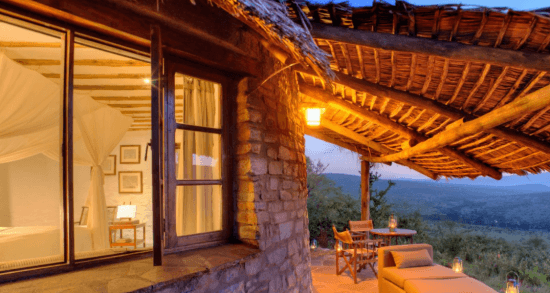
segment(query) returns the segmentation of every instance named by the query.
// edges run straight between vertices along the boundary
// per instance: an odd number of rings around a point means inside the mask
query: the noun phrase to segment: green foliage
[[[388,186],[383,190],[381,190],[370,188],[370,197],[371,201],[370,206],[370,215],[373,222],[374,227],[383,227],[387,226],[388,221],[391,211],[392,205],[388,203],[385,197],[390,189],[396,184],[391,181],[388,181]],[[380,174],[371,171],[369,180],[370,182],[370,186],[374,186],[374,183],[379,180]]]
[[[453,222],[442,222],[431,230],[425,242],[431,244],[434,249],[434,262],[449,266],[455,256],[464,259],[465,273],[482,281],[497,290],[502,289],[507,273],[516,272],[520,278],[522,292],[550,292],[550,253],[544,240],[539,238],[532,238],[526,241],[521,245],[486,236],[460,232],[457,228],[457,224]]]
[[[309,194],[307,205],[308,210],[310,237],[318,240],[320,246],[324,247],[328,247],[332,246],[334,239],[332,228],[333,224],[339,232],[348,228],[348,220],[360,220],[361,216],[361,205],[360,200],[354,198],[348,194],[343,193],[342,188],[336,186],[335,182],[326,177],[323,173],[328,166],[319,161],[316,163],[312,162],[310,158],[306,157],[308,190]],[[386,224],[390,213],[391,206],[384,197],[395,183],[389,182],[388,187],[381,191],[375,190],[371,190],[371,217],[376,227],[380,226],[385,222]],[[379,174],[371,173],[370,179],[371,186],[379,178]]]
[[[353,198],[347,194],[343,193],[341,187],[336,187],[336,183],[322,174],[327,167],[319,161],[315,164],[308,157],[306,159],[308,174],[307,178],[309,195],[307,204],[308,210],[310,237],[318,240],[320,246],[326,247],[331,245],[334,239],[332,229],[332,224],[340,231],[348,228],[348,220],[360,220],[361,213],[359,200]]]

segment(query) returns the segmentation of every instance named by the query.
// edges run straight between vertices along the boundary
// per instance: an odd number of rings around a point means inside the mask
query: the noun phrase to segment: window
[[[172,134],[174,138],[174,184],[170,199],[173,204],[167,203],[168,213],[173,215],[168,217],[172,222],[173,231],[167,231],[173,238],[177,238],[177,243],[168,241],[168,248],[180,247],[189,248],[209,242],[215,243],[227,239],[230,228],[227,220],[230,203],[228,199],[227,185],[224,167],[224,143],[225,127],[223,123],[222,104],[224,87],[222,78],[209,80],[196,77],[174,70],[169,74],[174,78],[169,84],[173,90],[173,97],[169,96],[173,100],[174,108],[172,120],[176,127]]]
[[[49,30],[14,21],[14,23],[0,22],[0,272],[55,263],[65,262],[65,233],[63,213],[63,192],[62,183],[63,161],[61,153],[63,121],[63,107],[61,87],[63,78],[62,41],[62,33]]]

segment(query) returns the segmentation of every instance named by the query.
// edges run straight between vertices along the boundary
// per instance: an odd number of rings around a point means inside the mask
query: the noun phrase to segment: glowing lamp
[[[395,232],[395,230],[397,226],[397,218],[393,215],[395,214],[391,214],[388,224],[389,230],[391,232]]]
[[[151,82],[152,81],[148,78],[146,78],[143,80],[145,84],[150,84]]]
[[[516,275],[516,278],[510,277],[510,273],[508,273],[507,276],[506,288],[505,293],[519,293],[519,284],[517,280],[519,279],[518,275],[515,273],[512,274]]]
[[[342,245],[340,241],[339,240],[336,244],[336,247],[335,248],[337,252],[341,252],[342,250]]]
[[[310,248],[311,250],[315,250],[318,246],[318,244],[317,240],[313,239],[310,243]]]
[[[455,257],[453,261],[452,268],[453,271],[457,273],[462,273],[463,271],[463,262],[459,257]]]
[[[119,205],[117,209],[117,218],[121,219],[125,218],[130,220],[136,216],[136,205]]]
[[[320,108],[307,108],[306,111],[306,124],[309,126],[318,126],[320,125],[322,109]]]

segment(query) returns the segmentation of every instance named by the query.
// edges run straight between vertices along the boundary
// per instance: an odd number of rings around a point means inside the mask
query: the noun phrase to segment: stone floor
[[[338,276],[335,273],[335,264],[336,262],[334,252],[333,250],[318,249],[311,253],[312,282],[314,289],[314,293],[326,293],[353,292],[374,293],[378,293],[378,284],[377,279],[372,270],[369,268],[358,273],[357,278],[358,283],[355,284],[348,270]],[[343,260],[340,260],[340,266],[343,267]]]
[[[248,257],[253,257],[259,250],[241,244],[230,244],[221,246],[169,255],[165,257],[163,266],[154,267],[152,258],[127,261],[45,277],[26,280],[0,285],[0,293],[8,292],[29,293],[41,292],[50,293],[72,292],[87,293],[103,292],[108,293],[129,292],[138,290],[140,292],[149,292],[163,285],[185,280],[206,272],[214,268],[231,266]]]

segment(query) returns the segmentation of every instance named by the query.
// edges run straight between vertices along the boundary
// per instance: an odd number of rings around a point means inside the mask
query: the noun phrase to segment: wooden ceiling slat
[[[479,111],[492,96],[494,92],[499,86],[502,81],[506,75],[510,67],[509,66],[505,66],[503,70],[500,74],[496,81],[494,83],[489,90],[478,104],[474,109],[471,114],[474,114]]]
[[[459,108],[460,110],[464,109],[466,110],[471,99],[475,94],[479,88],[483,83],[491,67],[491,65],[489,64],[485,64],[484,68],[474,87],[470,92],[467,97],[465,101]]]
[[[457,13],[454,25],[452,30],[449,36],[449,41],[454,41],[455,36],[458,31],[459,25],[462,17],[463,11],[461,8],[460,4],[457,9]]]
[[[434,98],[434,100],[438,101],[442,90],[446,80],[448,73],[449,63],[449,59],[447,58],[445,58],[444,62],[444,66],[443,71],[440,82],[436,91]]]
[[[427,63],[428,71],[424,84],[421,90],[421,94],[424,95],[425,95],[429,87],[431,81],[434,68],[435,58],[433,55],[430,55],[429,58],[428,65]]]
[[[75,60],[74,63],[75,66],[97,66],[120,67],[136,67],[145,66],[150,67],[150,64],[145,62],[134,60],[117,60],[95,59],[83,59],[79,60]],[[26,66],[33,65],[39,65],[50,66],[61,65],[61,60],[35,59],[13,59],[14,61]]]
[[[535,152],[528,155],[518,158],[512,160],[508,160],[504,162],[495,164],[498,166],[504,166],[521,161],[537,156],[542,155],[544,154],[541,152]]]
[[[410,69],[409,78],[406,87],[406,91],[409,91],[413,81],[415,75],[416,65],[416,54],[412,54],[411,58],[411,62]]]
[[[404,123],[402,122],[405,121],[405,119],[409,117],[416,108],[415,106],[411,106],[407,112],[402,116],[398,119],[399,124],[400,123]]]
[[[426,109],[422,109],[419,114],[408,123],[407,122],[407,126],[412,126],[415,122],[419,120],[423,114],[427,111]]]
[[[380,73],[381,75],[380,68],[380,58],[378,52],[379,51],[375,48],[373,48],[374,59],[375,65],[375,83],[377,83],[377,85],[380,81]]]
[[[498,48],[500,45],[508,28],[510,23],[512,19],[513,14],[513,10],[509,8],[508,12],[505,17],[497,38],[493,47]]]
[[[473,45],[477,45],[478,42],[480,37],[481,37],[483,30],[487,22],[489,12],[488,12],[487,8],[484,8],[482,19],[482,20],[478,29],[472,39],[471,42]]]
[[[462,146],[457,147],[458,150],[470,148],[470,147],[478,145],[487,141],[488,140],[492,139],[495,136],[491,134],[488,134],[483,138],[476,140],[470,143],[461,145]]]
[[[522,126],[521,130],[524,131],[525,131],[535,122],[542,116],[549,111],[550,111],[550,105],[541,110],[536,114],[528,121]]]
[[[528,30],[524,33],[523,37],[518,43],[515,47],[514,50],[518,50],[522,48],[522,47],[529,38],[531,36],[533,29],[535,26],[538,20],[538,17],[534,15],[530,22]]]
[[[531,135],[537,135],[541,133],[546,131],[550,131],[550,124],[532,133]]]
[[[452,120],[451,118],[447,118],[445,121],[435,128],[425,133],[429,136],[433,133],[435,133],[441,129],[447,126]]]
[[[444,104],[447,105],[452,104],[458,96],[459,93],[463,85],[466,80],[467,75],[468,75],[471,64],[470,62],[467,62],[462,73],[462,75],[456,87],[453,96]]]
[[[440,116],[440,114],[437,114],[436,112],[436,114],[431,117],[431,118],[418,128],[417,129],[418,132],[423,132],[421,131],[432,125]]]
[[[363,79],[365,79],[367,75],[365,72],[364,65],[363,55],[362,51],[362,47],[358,45],[355,45],[358,57],[359,68],[360,70],[358,76],[358,78]]]

